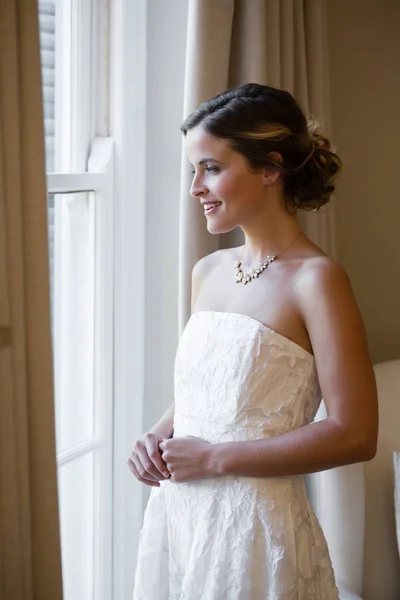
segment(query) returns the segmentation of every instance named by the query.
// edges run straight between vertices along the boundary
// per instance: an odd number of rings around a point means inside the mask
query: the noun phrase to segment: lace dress
[[[260,478],[228,475],[221,477],[182,483],[161,482],[160,488],[152,488],[141,533],[135,577],[134,600],[335,600],[339,598],[327,545],[318,521],[307,500],[303,476]],[[314,357],[304,349],[251,317],[241,314],[211,311],[202,311],[192,314],[180,339],[175,362],[175,400],[174,437],[194,435],[213,443],[252,440],[278,435],[313,421],[321,399]]]

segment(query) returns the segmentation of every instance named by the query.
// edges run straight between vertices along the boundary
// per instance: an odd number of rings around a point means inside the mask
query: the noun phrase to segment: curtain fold
[[[0,0],[0,408],[0,598],[16,600],[24,599],[55,600],[62,598],[62,587],[55,445],[52,351],[51,344],[46,182],[37,0]]]
[[[320,130],[330,136],[328,63],[326,9],[325,0],[217,0],[189,0],[188,30],[185,80],[184,118],[201,102],[229,87],[249,82],[255,82],[285,89],[294,95],[306,113],[311,113],[320,123]],[[240,231],[236,230],[227,234],[213,235],[208,233],[201,207],[189,195],[191,175],[187,159],[182,147],[179,259],[179,331],[182,331],[190,315],[190,293],[192,268],[197,260],[217,249],[236,246],[243,243],[243,237]],[[306,234],[333,258],[336,254],[334,228],[334,204],[322,209],[320,213],[299,213],[299,221]]]

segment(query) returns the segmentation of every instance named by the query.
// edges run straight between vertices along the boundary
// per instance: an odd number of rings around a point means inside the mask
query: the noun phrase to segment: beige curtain
[[[330,136],[326,9],[325,0],[189,0],[184,112],[186,116],[202,101],[230,87],[249,82],[255,82],[285,89],[292,93],[306,112],[311,114],[321,122],[321,130]],[[180,226],[179,328],[181,332],[190,315],[190,299],[191,271],[196,261],[217,249],[236,246],[243,243],[242,233],[238,231],[220,235],[209,235],[199,202],[194,202],[188,193],[191,177],[187,158],[182,151],[182,164]],[[335,257],[334,228],[334,209],[328,206],[322,213],[305,213],[298,216],[305,233],[331,256]]]
[[[61,568],[54,430],[53,385],[50,322],[47,223],[47,199],[46,195],[37,0],[0,0],[0,599],[5,600],[55,600],[62,599]]]

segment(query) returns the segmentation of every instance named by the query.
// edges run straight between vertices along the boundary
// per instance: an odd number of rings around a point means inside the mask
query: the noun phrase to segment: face
[[[186,151],[190,162],[193,168],[193,179],[190,191],[191,195],[203,204],[207,221],[207,227],[210,233],[222,233],[230,231],[239,225],[244,225],[256,218],[265,206],[266,185],[270,182],[271,175],[262,169],[255,173],[251,171],[245,158],[231,148],[227,140],[214,137],[204,131],[199,125],[188,131],[185,139]],[[219,203],[218,207],[207,209],[207,203]]]

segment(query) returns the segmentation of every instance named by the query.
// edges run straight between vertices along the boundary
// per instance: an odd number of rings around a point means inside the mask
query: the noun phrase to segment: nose
[[[192,183],[190,189],[190,194],[194,197],[199,197],[207,193],[208,193],[208,188],[205,186],[203,182],[200,174],[195,174],[193,177]]]

